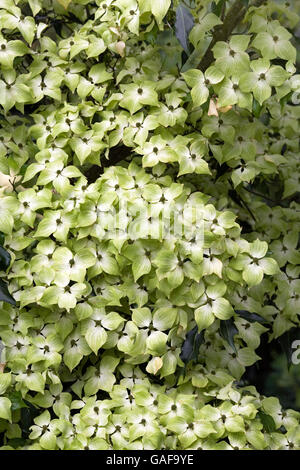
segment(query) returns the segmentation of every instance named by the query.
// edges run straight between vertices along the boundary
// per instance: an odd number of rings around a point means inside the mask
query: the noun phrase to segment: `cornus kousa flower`
[[[37,215],[36,213],[38,209],[51,207],[51,203],[52,195],[50,190],[44,189],[40,191],[36,191],[33,189],[27,189],[18,194],[18,199],[12,198],[8,196],[5,198],[3,207],[7,207],[12,213],[19,214],[22,221],[28,225],[33,226]]]
[[[245,372],[245,368],[255,363],[259,358],[252,348],[251,350],[249,347],[241,348],[236,352],[234,351],[226,345],[226,350],[220,354],[220,361],[222,366],[227,366],[230,372],[234,376],[239,379],[243,374]]]
[[[230,40],[228,44],[220,40],[214,47],[213,52],[216,59],[216,66],[226,74],[233,74],[238,72],[241,73],[248,70],[250,64],[249,55],[245,51],[247,50],[250,40],[250,36],[244,35],[234,35]]]
[[[47,366],[55,365],[61,363],[61,355],[58,353],[63,349],[63,345],[57,337],[53,336],[54,337],[48,336],[50,337],[44,338],[38,337],[33,339],[33,345],[28,352],[28,360],[33,363],[35,362],[44,361]]]
[[[221,437],[225,430],[235,433],[243,432],[245,426],[243,417],[239,415],[235,415],[232,409],[232,405],[229,401],[225,401],[218,410],[210,405],[205,406],[200,410],[199,414],[203,420],[207,420],[209,422],[213,424],[216,430],[215,432],[219,434],[217,435]]]
[[[128,426],[125,422],[127,418],[121,414],[117,415],[113,415],[110,422],[108,424],[106,429],[114,446],[117,450],[122,450],[127,444],[129,440],[129,433]]]
[[[154,314],[153,317],[149,309],[145,308],[135,309],[132,318],[134,323],[140,328],[142,333],[146,334],[146,352],[151,354],[155,356],[160,355],[164,353],[166,349],[166,343],[169,337],[163,331],[171,327],[174,321],[174,315],[169,321],[165,322],[159,317],[159,313]]]
[[[272,66],[269,60],[265,59],[258,59],[251,62],[250,66],[253,72],[247,72],[242,75],[240,80],[239,85],[242,91],[247,92],[253,89],[253,94],[257,101],[262,105],[263,102],[271,96],[271,86],[279,86],[283,84],[287,77],[285,70],[280,67],[276,66]]]
[[[32,90],[24,82],[24,75],[16,76],[16,72],[12,71],[7,73],[3,76],[4,80],[0,80],[0,88],[1,94],[0,103],[3,108],[6,112],[10,110],[16,103],[23,104],[32,100],[33,94]],[[5,44],[1,44],[0,47],[0,60],[3,53],[3,49],[2,49]],[[13,61],[13,55],[12,58]]]
[[[164,141],[164,139],[159,136],[155,136],[150,139],[150,141],[145,143],[142,147],[138,147],[136,152],[143,155],[143,167],[152,167],[161,162],[169,162],[177,160],[176,152],[172,148],[168,146],[168,142]]]
[[[299,427],[296,428],[288,431],[286,435],[282,435],[278,433],[273,433],[268,440],[269,442],[270,448],[273,450],[294,450],[298,448],[299,446]]]
[[[278,57],[294,62],[296,57],[295,54],[295,50],[289,40],[292,38],[291,34],[283,27],[277,22],[275,27],[275,24],[269,26],[266,31],[259,32],[252,43],[252,45],[261,52],[263,56],[269,59],[274,59]]]
[[[78,364],[84,355],[88,355],[91,351],[84,337],[83,337],[78,329],[74,331],[69,335],[65,344],[64,350],[64,354],[63,358],[66,365],[71,372]]]
[[[43,237],[53,234],[57,240],[66,241],[68,233],[70,229],[76,222],[76,214],[73,213],[63,214],[63,212],[59,210],[60,211],[50,211],[46,212],[44,218],[40,223],[36,232],[36,238]]]
[[[133,114],[140,109],[145,105],[154,105],[158,104],[157,99],[157,94],[154,88],[155,88],[152,82],[146,82],[133,84],[124,85],[120,85],[121,90],[123,93],[123,97],[120,102],[120,106],[128,110],[132,114]]]
[[[184,79],[191,88],[191,95],[195,106],[200,106],[208,100],[209,94],[209,86],[214,85],[222,81],[224,77],[223,73],[215,67],[211,67],[206,70],[204,75],[200,70],[189,70],[183,74]]]
[[[243,253],[237,256],[236,260],[234,260],[231,264],[233,268],[243,271],[242,274],[244,280],[248,285],[253,286],[259,284],[263,278],[264,274],[269,274],[269,275],[278,273],[278,266],[276,262],[273,258],[264,258],[267,252],[268,248],[267,243],[257,240],[251,244],[248,251],[249,255]]]
[[[141,408],[137,408],[133,410],[128,417],[128,421],[130,425],[129,430],[129,437],[130,441],[133,441],[140,437],[145,437],[151,441],[152,439],[156,444],[162,438],[158,423],[155,422],[154,418],[155,416],[153,412],[149,411],[145,411]]]
[[[80,163],[83,164],[87,158],[92,153],[103,149],[105,146],[102,141],[101,134],[97,133],[93,130],[89,130],[86,132],[82,133],[79,135],[75,135],[70,139],[70,144],[73,150],[76,154]]]
[[[116,312],[110,312],[106,314],[105,309],[104,308],[100,309],[95,309],[93,314],[86,320],[82,322],[82,331],[90,348],[97,354],[99,348],[103,346],[106,342],[108,338],[107,330],[112,331],[118,329],[120,325],[124,324],[124,319]],[[78,315],[79,313],[79,309],[77,309]]]
[[[26,45],[23,41],[18,40],[12,41],[7,41],[1,34],[0,39],[1,43],[0,48],[0,63],[4,70],[13,69],[12,65],[15,57],[22,56],[26,53],[28,49]]]
[[[92,397],[87,399],[81,411],[81,416],[84,423],[88,425],[93,425],[97,424],[99,428],[106,425],[111,414],[110,410],[109,401],[105,400],[101,401],[96,399],[96,397]]]
[[[232,106],[230,105],[238,104],[241,108],[252,109],[253,96],[249,93],[242,92],[240,88],[239,83],[240,75],[232,75],[231,78],[225,78],[219,85],[215,87],[218,93],[218,105],[221,107]]]
[[[34,97],[34,101],[40,101],[44,96],[49,96],[56,100],[60,100],[61,96],[60,85],[63,79],[63,72],[59,69],[57,70],[49,71],[48,70],[44,78],[40,75],[35,76],[30,82],[32,89]]]
[[[268,397],[263,399],[262,404],[264,411],[271,415],[273,417],[275,424],[277,430],[282,425],[288,428],[291,424],[297,426],[297,413],[292,410],[287,411],[283,410],[278,399],[274,397]]]
[[[214,321],[216,317],[225,320],[231,317],[233,313],[233,310],[228,300],[222,297],[226,291],[226,286],[221,280],[215,284],[207,287],[205,293],[199,300],[200,305],[195,311],[195,316],[196,322],[200,331],[205,328],[211,325]]]
[[[203,158],[207,151],[207,147],[205,139],[199,139],[191,143],[189,147],[187,146],[188,142],[184,139],[177,138],[178,145],[176,145],[177,152],[179,156],[179,160],[180,170],[178,174],[179,176],[190,173],[205,174],[211,174],[207,163]]]
[[[43,392],[45,386],[46,376],[45,372],[41,373],[38,369],[39,365],[27,366],[25,361],[22,357],[16,364],[13,371],[19,375],[16,379],[17,385],[17,389],[21,391],[29,390],[41,393]]]
[[[47,164],[45,169],[40,173],[37,183],[39,185],[46,185],[53,181],[53,185],[55,189],[59,192],[66,189],[66,187],[69,183],[69,178],[79,177],[83,174],[75,167],[70,166],[65,168],[64,167],[63,163],[59,161],[55,161],[55,162]]]
[[[34,398],[33,403],[43,408],[48,408],[49,406],[53,406],[53,409],[57,416],[60,416],[62,410],[65,406],[69,407],[71,405],[72,397],[70,393],[64,392],[61,384],[52,384],[49,386],[49,390],[45,390],[45,394],[37,394]]]
[[[150,131],[157,128],[159,124],[158,123],[155,117],[150,115],[145,117],[143,113],[138,113],[133,116],[129,118],[131,123],[130,127],[125,127],[123,135],[123,141],[127,144],[125,145],[131,146],[133,141],[138,145],[143,146],[146,141]]]
[[[80,250],[74,255],[68,248],[64,247],[60,247],[55,250],[52,257],[53,261],[53,268],[57,274],[56,280],[68,278],[72,281],[83,282],[85,278],[86,269],[94,264],[95,259],[92,253],[88,249],[84,250]]]
[[[35,439],[36,437],[40,437],[41,447],[48,450],[53,450],[56,446],[56,436],[57,430],[56,432],[55,424],[51,422],[50,412],[47,409],[46,411],[36,418],[35,417],[34,424],[31,428],[31,438]]]
[[[118,265],[114,257],[113,258],[113,253],[109,253],[107,244],[101,244],[103,245],[98,245],[97,249],[90,252],[93,257],[93,259],[90,265],[89,264],[88,274],[91,278],[98,275],[102,272],[113,275],[117,275],[119,271]]]
[[[119,361],[119,358],[113,358],[112,356],[106,355],[101,360],[97,368],[96,367],[92,367],[88,369],[84,377],[86,381],[84,388],[85,392],[87,396],[94,395],[96,390],[103,390],[109,392],[112,390],[113,386],[116,381],[116,377],[113,373]]]
[[[299,253],[296,248],[298,243],[298,235],[294,232],[288,232],[284,235],[283,240],[274,240],[270,246],[273,256],[275,257],[278,264],[281,268],[287,261],[293,264],[298,264],[299,260]]]
[[[59,161],[60,165],[63,161],[64,164],[67,160],[67,154],[61,149],[44,149],[36,154],[36,163],[33,163],[27,167],[24,177],[23,182],[29,181],[38,173],[46,168],[47,164],[51,163],[55,161]]]
[[[167,425],[167,428],[178,435],[179,442],[180,442],[184,449],[188,448],[191,444],[197,440],[197,438],[206,438],[211,435],[218,433],[217,432],[212,423],[206,420],[200,418],[200,414],[196,412],[192,419],[187,420],[181,417],[171,418]]]

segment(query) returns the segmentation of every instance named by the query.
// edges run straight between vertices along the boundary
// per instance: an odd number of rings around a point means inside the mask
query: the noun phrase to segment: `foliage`
[[[260,395],[253,385],[242,382],[246,369],[261,359],[256,353],[263,333],[274,340],[299,324],[300,289],[299,218],[299,78],[296,53],[299,2],[229,1],[72,0],[0,0],[0,231],[5,235],[0,257],[2,273],[9,282],[9,297],[0,300],[0,333],[4,370],[0,375],[0,430],[2,449],[300,449],[300,412],[283,409],[277,398]],[[179,221],[182,232],[175,232]],[[6,302],[13,297],[17,305]]]

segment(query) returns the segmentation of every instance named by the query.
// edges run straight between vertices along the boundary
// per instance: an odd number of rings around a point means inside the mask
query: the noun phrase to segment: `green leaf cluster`
[[[300,80],[295,47],[297,2],[285,7],[279,0],[253,6],[251,2],[243,20],[228,37],[219,36],[232,2],[198,0],[190,4],[165,0],[71,0],[0,0],[0,427],[2,449],[58,450],[145,449],[236,449],[300,449],[300,413],[283,409],[277,398],[260,396],[255,387],[242,381],[247,368],[260,360],[257,351],[263,334],[275,340],[299,324],[300,293],[299,216],[299,180]],[[208,48],[212,60],[203,71],[199,66]]]

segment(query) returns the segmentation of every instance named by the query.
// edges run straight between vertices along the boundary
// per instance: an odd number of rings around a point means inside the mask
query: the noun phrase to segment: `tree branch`
[[[237,26],[244,18],[248,8],[242,0],[236,0],[229,10],[224,20],[222,25],[218,25],[215,27],[213,37],[198,67],[203,72],[212,64],[214,60],[214,56],[212,50],[215,44],[219,41],[227,41],[234,30]],[[256,0],[250,5],[258,7],[262,5],[265,0]]]

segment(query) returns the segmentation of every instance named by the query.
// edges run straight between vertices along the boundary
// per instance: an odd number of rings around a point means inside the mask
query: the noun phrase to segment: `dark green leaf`
[[[22,408],[26,408],[29,406],[23,401],[21,393],[17,391],[13,391],[7,395],[9,396],[8,397],[11,402],[11,410],[14,411]]]
[[[22,438],[14,438],[7,441],[7,445],[14,448],[15,449],[22,448],[25,444],[26,446],[26,439]]]
[[[268,113],[264,113],[260,116],[260,120],[265,126],[269,126],[270,120],[270,114]]]
[[[25,403],[29,406],[21,409],[21,415],[20,426],[22,430],[24,438],[28,436],[30,432],[30,428],[34,423],[34,418],[40,414],[40,410],[36,408],[30,403],[26,401]]]
[[[288,365],[288,370],[292,364],[292,357],[293,351],[291,346],[293,341],[293,337],[292,334],[297,330],[295,329],[291,329],[278,338],[278,341],[286,357]]]
[[[200,345],[203,343],[204,339],[204,330],[199,333],[198,332],[198,328],[196,325],[194,328],[187,333],[186,338],[182,346],[182,349],[180,355],[181,360],[186,364],[192,360],[198,359],[197,358],[199,351]]]
[[[215,1],[212,2],[212,7],[211,5],[212,14],[213,12],[216,16],[220,17],[223,10],[224,5],[226,0],[221,0],[217,3],[217,5]]]
[[[257,118],[259,118],[261,113],[262,107],[255,98],[253,98],[253,102],[252,109],[253,115]]]
[[[9,266],[11,261],[11,257],[9,253],[1,246],[0,247],[0,270],[6,271]]]
[[[187,54],[189,54],[189,46],[188,37],[190,32],[194,25],[194,19],[190,11],[183,5],[180,3],[176,10],[175,34],[181,45]]]
[[[192,68],[197,68],[197,67],[199,63],[199,56],[201,53],[198,48],[195,48],[193,52],[190,54],[188,59],[184,64],[182,67],[181,72],[184,72]],[[190,101],[192,101],[191,97],[190,96]]]
[[[7,287],[6,283],[0,279],[0,301],[3,301],[11,304],[15,306],[16,304],[16,302],[10,294]]]
[[[175,73],[175,70],[178,70],[178,66],[180,69],[182,65],[181,55],[182,57],[182,51],[177,39],[173,31],[169,29],[170,30],[161,31],[157,36],[156,44],[160,46],[159,51],[164,68],[165,68],[172,73]]]
[[[3,232],[0,232],[0,245],[3,246],[5,240],[5,236]]]
[[[144,34],[144,37],[145,41],[149,43],[154,46],[155,44],[156,46],[157,39],[158,33],[159,35],[159,30],[157,25],[155,25],[150,31]]]
[[[241,317],[245,319],[250,322],[256,322],[264,324],[264,323],[268,323],[268,321],[258,314],[253,312],[249,312],[244,310],[235,310],[236,313]]]
[[[269,415],[261,411],[259,411],[258,416],[260,419],[263,425],[265,431],[269,433],[277,431],[276,430],[276,425],[273,418]]]
[[[199,349],[201,345],[204,341],[204,331],[200,331],[202,332],[196,334],[194,342],[194,346],[192,360],[196,360],[198,356],[199,352]]]
[[[283,156],[288,148],[286,143],[283,144],[280,154],[281,152],[281,156],[282,154]]]
[[[196,333],[197,333],[198,327],[196,326],[186,334],[186,338],[182,346],[182,349],[180,355],[181,360],[185,363],[189,362],[193,354],[193,350],[195,337]]]
[[[282,98],[281,97],[280,103],[282,107],[288,103],[292,97],[294,93],[292,90],[291,92],[286,95]]]
[[[237,328],[236,327],[232,318],[228,319],[230,320],[224,320],[220,322],[220,334],[224,340],[228,343],[235,352],[237,352],[236,349],[234,342],[234,337],[238,332]]]

